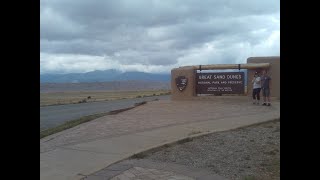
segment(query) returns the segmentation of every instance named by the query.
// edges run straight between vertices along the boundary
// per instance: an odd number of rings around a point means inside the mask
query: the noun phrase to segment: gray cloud
[[[99,67],[99,64],[88,68],[77,65],[67,68],[70,64],[66,62],[76,62],[67,59],[77,56],[83,56],[85,60],[99,58],[100,68],[118,68],[127,69],[140,66],[144,69],[161,71],[161,68],[168,72],[173,67],[189,64],[208,63],[234,63],[245,60],[250,56],[257,56],[280,55],[279,49],[280,39],[280,4],[278,0],[263,1],[255,0],[245,0],[241,1],[235,0],[204,0],[200,1],[192,0],[172,0],[168,1],[156,0],[112,0],[108,1],[94,0],[40,0],[40,51],[42,55],[41,64],[47,68],[41,72],[60,71],[58,72],[88,71]],[[107,63],[115,66],[102,65]],[[108,61],[103,60],[106,56]]]

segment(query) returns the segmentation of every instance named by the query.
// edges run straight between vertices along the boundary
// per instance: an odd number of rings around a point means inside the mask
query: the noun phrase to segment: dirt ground
[[[145,158],[158,161],[175,163],[198,168],[207,168],[211,170],[215,173],[230,179],[241,180],[245,179],[249,180],[269,180],[280,179],[280,120],[276,120],[270,122],[224,132],[220,132],[196,138],[191,141],[169,147],[148,155]]]

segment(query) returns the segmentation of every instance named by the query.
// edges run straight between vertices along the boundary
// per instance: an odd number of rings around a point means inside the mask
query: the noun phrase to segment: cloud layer
[[[166,1],[160,0],[111,0],[107,1],[95,0],[40,0],[40,73],[57,73],[86,72],[95,70],[114,69],[125,71],[135,70],[139,71],[169,73],[171,68],[187,65],[226,63],[244,63],[249,56],[273,56],[280,55],[280,2],[276,0],[265,1],[253,0],[203,0],[199,1],[193,0],[170,0]]]

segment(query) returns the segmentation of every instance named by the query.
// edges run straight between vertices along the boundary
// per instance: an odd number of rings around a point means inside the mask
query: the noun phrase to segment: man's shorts
[[[264,97],[269,97],[270,95],[270,89],[268,88],[263,88],[262,91]]]

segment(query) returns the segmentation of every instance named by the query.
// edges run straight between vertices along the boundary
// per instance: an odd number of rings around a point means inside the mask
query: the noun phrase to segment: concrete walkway
[[[280,102],[274,100],[271,107],[253,105],[249,97],[244,97],[231,96],[225,97],[221,96],[210,100],[198,101],[174,101],[166,100],[150,102],[144,105],[116,115],[111,115],[99,118],[95,120],[47,137],[40,140],[40,179],[81,179],[106,167],[114,163],[124,159],[136,153],[190,136],[231,129],[275,119],[280,117]]]
[[[128,179],[133,180],[190,180],[228,180],[225,178],[220,176],[213,173],[208,169],[202,169],[189,167],[182,165],[172,163],[168,163],[160,162],[144,159],[129,159],[112,165],[82,179],[85,180],[103,180],[107,179],[114,180],[124,180]]]

